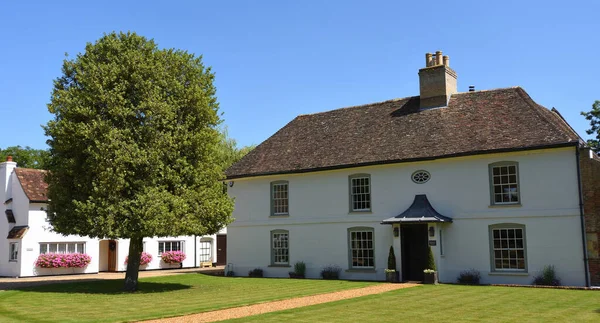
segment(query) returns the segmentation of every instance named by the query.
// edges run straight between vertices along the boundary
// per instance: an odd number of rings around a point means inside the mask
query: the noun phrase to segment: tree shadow
[[[101,294],[108,295],[131,294],[124,291],[124,279],[117,279],[115,280],[103,280],[80,282],[51,284],[36,286],[25,287],[17,289],[23,292],[50,293],[88,294]],[[189,289],[193,286],[175,283],[166,283],[148,282],[140,281],[138,284],[138,290],[133,294],[142,294],[161,293]]]

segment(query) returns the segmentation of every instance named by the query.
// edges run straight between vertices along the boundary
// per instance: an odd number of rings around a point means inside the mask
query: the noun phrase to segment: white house
[[[0,272],[0,276],[19,277],[81,273],[95,273],[105,271],[125,271],[129,245],[129,240],[95,239],[73,235],[64,236],[52,231],[46,217],[47,187],[45,180],[45,171],[20,168],[10,159],[0,164],[0,213],[6,214],[6,221],[0,221]],[[180,268],[179,264],[168,264],[161,261],[160,254],[164,251],[184,251],[186,258],[181,265],[184,269],[209,264],[225,265],[226,256],[226,227],[216,235],[203,236],[156,237],[144,239],[144,251],[153,256],[153,261],[139,269],[146,270],[169,268]],[[91,262],[86,268],[38,268],[33,264],[41,253],[84,253],[91,256]]]
[[[520,87],[458,93],[456,72],[449,67],[449,58],[438,53],[426,55],[426,67],[419,70],[420,95],[297,117],[227,170],[230,195],[235,198],[234,222],[228,227],[229,260],[236,275],[245,275],[251,269],[262,268],[267,277],[286,277],[296,261],[306,262],[308,277],[317,278],[324,265],[340,266],[342,279],[384,280],[390,246],[394,247],[397,266],[403,280],[422,280],[427,261],[428,245],[432,248],[441,282],[455,282],[461,270],[475,269],[481,272],[481,283],[505,283],[530,284],[545,265],[554,265],[563,285],[600,285],[600,261],[598,257],[598,234],[600,227],[600,160],[555,109],[549,110],[537,104]]]

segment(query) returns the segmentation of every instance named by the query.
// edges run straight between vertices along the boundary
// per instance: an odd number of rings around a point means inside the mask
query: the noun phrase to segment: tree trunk
[[[130,242],[128,260],[126,273],[125,280],[124,290],[128,292],[134,292],[137,290],[139,271],[140,262],[143,245],[143,237],[130,237]]]

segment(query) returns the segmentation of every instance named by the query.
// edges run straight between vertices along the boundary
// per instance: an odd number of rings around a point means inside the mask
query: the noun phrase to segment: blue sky
[[[594,100],[600,100],[600,19],[600,1],[415,1],[412,5],[401,1],[280,1],[4,1],[0,6],[0,147],[17,145],[46,148],[46,138],[41,127],[52,117],[47,111],[53,80],[58,77],[65,52],[72,57],[83,50],[86,42],[92,42],[109,31],[133,31],[155,40],[162,47],[181,48],[200,55],[216,74],[217,93],[230,135],[242,145],[258,144],[298,115],[409,96],[418,95],[418,69],[424,66],[424,53],[442,50],[458,74],[459,91],[467,91],[469,84],[480,90],[520,85],[539,103],[549,108],[556,107],[584,139],[589,124],[578,112],[590,109]]]

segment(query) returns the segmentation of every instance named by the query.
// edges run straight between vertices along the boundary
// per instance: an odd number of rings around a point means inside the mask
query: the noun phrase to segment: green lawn
[[[396,322],[600,322],[600,291],[567,290],[506,287],[474,286],[442,285],[434,286],[429,285],[410,288],[358,298],[254,316],[229,322]]]
[[[338,281],[246,278],[216,277],[199,274],[183,274],[171,276],[140,279],[140,292],[133,294],[125,294],[121,292],[123,285],[123,280],[110,280],[46,285],[19,290],[0,291],[0,322],[118,322],[175,316],[277,300],[368,286],[375,283]]]

